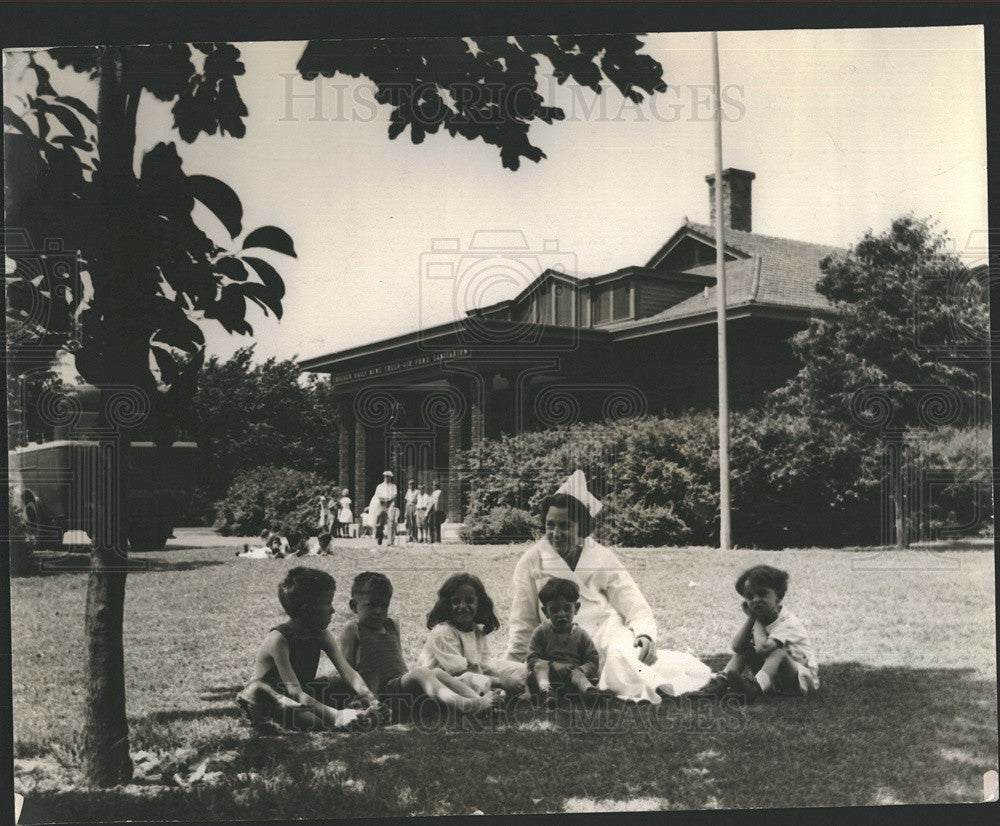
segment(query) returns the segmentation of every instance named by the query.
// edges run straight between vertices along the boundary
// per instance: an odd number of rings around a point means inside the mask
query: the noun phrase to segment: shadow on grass
[[[34,567],[28,577],[44,577],[71,574],[87,574],[90,569],[90,553],[54,553],[36,556]],[[224,560],[189,560],[173,562],[168,560],[138,556],[130,556],[125,563],[129,574],[144,573],[179,572],[192,571],[225,564]]]
[[[146,819],[231,819],[356,817],[486,813],[507,814],[561,811],[570,797],[592,802],[647,799],[670,808],[755,808],[973,802],[982,800],[983,772],[997,767],[997,685],[968,669],[877,668],[847,661],[821,667],[822,690],[815,696],[799,699],[772,697],[752,706],[677,699],[657,707],[617,704],[596,714],[567,708],[554,713],[515,707],[513,716],[476,727],[460,721],[431,726],[416,725],[364,734],[287,734],[258,738],[242,727],[241,756],[219,785],[160,791],[148,797],[126,789],[33,791],[33,806],[22,822]],[[150,721],[236,715],[235,708],[219,708],[201,711],[157,712]],[[205,744],[204,754],[233,746],[231,733]],[[720,654],[705,659],[719,668],[727,657]],[[230,687],[209,690],[220,695]]]

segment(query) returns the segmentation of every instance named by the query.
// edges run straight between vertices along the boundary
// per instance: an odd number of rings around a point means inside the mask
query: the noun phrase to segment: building
[[[340,484],[355,491],[355,501],[366,501],[388,466],[405,487],[406,478],[440,481],[450,522],[461,521],[463,492],[458,453],[485,438],[579,421],[716,407],[718,395],[714,213],[715,175],[708,175],[711,224],[683,223],[647,263],[584,279],[547,267],[513,299],[472,310],[455,321],[299,362],[304,371],[326,373],[342,396],[340,434]],[[726,223],[727,328],[730,405],[736,410],[762,400],[765,393],[783,384],[797,369],[788,340],[815,316],[830,312],[828,303],[815,291],[821,260],[837,248],[753,233],[751,192],[754,173],[731,168],[723,171],[723,217]],[[426,265],[470,271],[497,255],[474,243],[465,254],[448,249]]]

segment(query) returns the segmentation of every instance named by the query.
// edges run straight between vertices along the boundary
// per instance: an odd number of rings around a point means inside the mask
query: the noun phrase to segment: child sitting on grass
[[[491,658],[486,637],[499,627],[493,604],[479,578],[467,573],[456,573],[447,579],[438,591],[438,598],[427,619],[427,626],[430,631],[418,661],[418,667],[440,669],[458,678],[482,696],[494,689],[520,694],[525,688],[527,673],[524,663]]]
[[[804,626],[798,618],[782,604],[790,578],[787,572],[768,565],[757,565],[743,572],[736,582],[736,590],[744,598],[740,606],[748,618],[731,642],[734,655],[721,673],[714,675],[702,693],[713,694],[738,693],[751,701],[769,692],[785,695],[806,695],[819,689],[817,658]]]
[[[550,578],[539,591],[539,602],[547,619],[537,627],[530,638],[527,664],[529,672],[528,688],[537,691],[546,708],[553,709],[557,704],[557,688],[561,693],[573,687],[582,699],[592,702],[603,702],[614,696],[613,692],[600,691],[594,684],[599,674],[599,654],[588,633],[572,621],[580,607],[578,585],[572,581],[562,578]]]
[[[380,710],[377,699],[358,674],[345,659],[337,642],[328,629],[334,609],[335,580],[326,572],[306,567],[293,567],[278,587],[279,601],[289,617],[288,621],[272,628],[257,651],[251,683],[238,695],[237,702],[254,726],[271,720],[296,730],[348,729],[357,730],[370,728],[377,724]],[[354,709],[340,710],[329,707],[314,696],[317,688],[309,685],[315,680],[321,653],[326,654],[344,680],[369,707],[361,713]]]
[[[423,695],[462,713],[478,713],[491,709],[491,698],[482,697],[466,684],[441,669],[419,668],[408,670],[403,657],[398,626],[387,614],[394,589],[385,574],[364,571],[356,577],[352,586],[349,606],[356,617],[346,623],[340,634],[341,648],[347,661],[356,669],[367,686],[394,708],[398,716],[404,703],[413,706]]]

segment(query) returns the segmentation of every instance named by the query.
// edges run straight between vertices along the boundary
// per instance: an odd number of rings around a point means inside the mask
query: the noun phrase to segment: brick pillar
[[[340,407],[340,413],[338,425],[338,445],[339,451],[338,474],[338,482],[341,489],[350,487],[351,463],[351,452],[349,422],[349,407],[343,403]]]
[[[447,521],[452,522],[461,522],[463,517],[461,502],[461,476],[458,455],[462,448],[462,436],[465,422],[461,419],[454,419],[449,423],[448,434],[448,469],[447,492]]]
[[[488,411],[491,387],[488,379],[480,386],[473,384],[470,396],[470,447],[475,447],[481,444],[486,435],[486,419],[488,415]]]
[[[355,419],[355,446],[354,493],[353,497],[356,510],[359,516],[367,501],[366,480],[366,428],[360,419]]]

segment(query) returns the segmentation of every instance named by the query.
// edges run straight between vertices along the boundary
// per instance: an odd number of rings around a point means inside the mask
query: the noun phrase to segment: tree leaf
[[[249,272],[241,261],[237,258],[230,256],[224,256],[216,261],[214,266],[216,271],[235,281],[246,281],[249,276]]]
[[[85,103],[77,97],[69,96],[57,96],[55,99],[57,102],[75,109],[86,117],[96,125],[97,119],[96,113]]]
[[[239,285],[246,297],[251,299],[267,313],[267,309],[270,308],[279,320],[282,316],[282,306],[280,300],[276,298],[272,292],[262,285],[254,282],[248,282],[243,284]]]
[[[188,179],[191,194],[212,211],[219,219],[233,238],[239,235],[242,230],[242,205],[237,195],[228,185],[213,177],[202,175],[190,175]]]
[[[276,298],[280,300],[285,295],[285,289],[283,281],[281,277],[275,269],[268,263],[258,258],[251,256],[247,256],[243,259],[254,268],[261,279],[264,286],[274,294]]]
[[[83,126],[79,119],[67,106],[55,105],[51,104],[47,106],[47,111],[57,118],[72,136],[83,139],[86,134]]]
[[[242,249],[257,247],[266,248],[292,257],[296,257],[292,238],[286,231],[274,226],[263,226],[249,233],[242,243]]]
[[[34,137],[34,133],[25,121],[17,115],[8,106],[3,106],[3,125],[14,128],[26,135]]]

